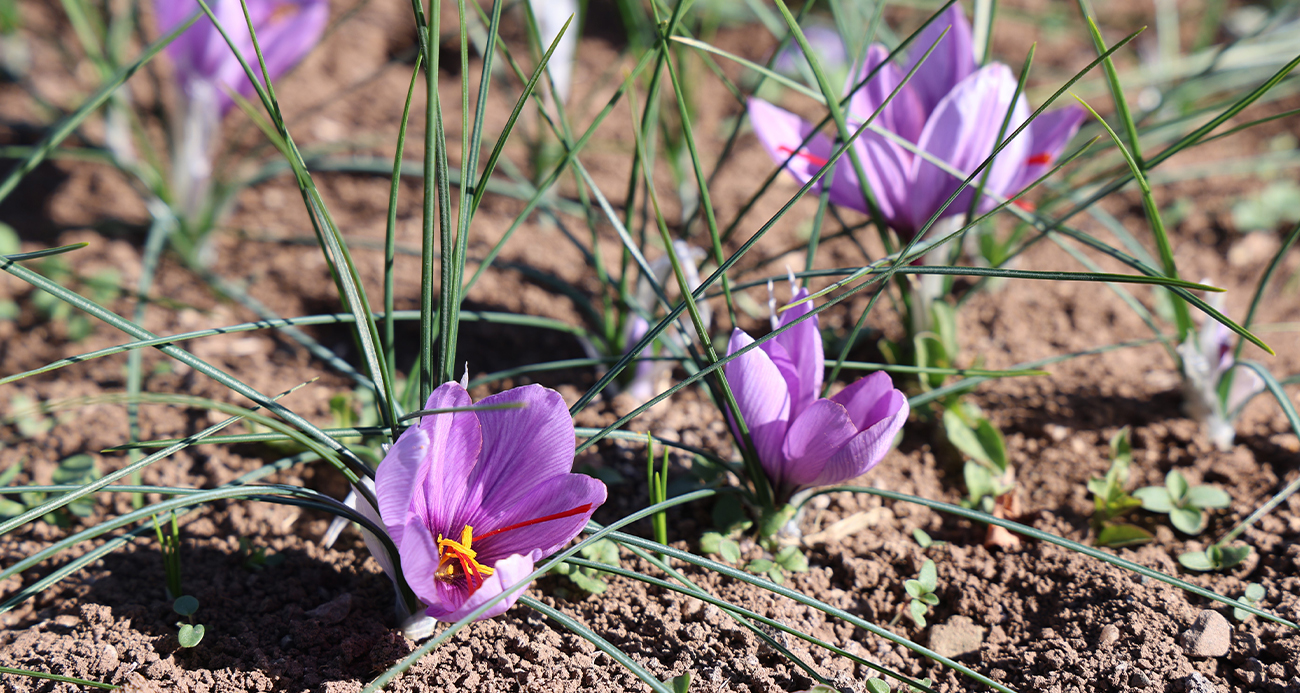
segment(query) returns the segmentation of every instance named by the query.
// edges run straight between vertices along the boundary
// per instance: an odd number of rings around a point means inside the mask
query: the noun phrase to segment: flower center
[[[484,584],[484,579],[494,574],[494,569],[477,561],[477,552],[471,547],[475,538],[473,527],[467,525],[463,527],[459,541],[438,534],[437,543],[439,554],[439,564],[435,574],[436,579],[443,582],[453,582],[463,577],[468,591],[471,595]],[[478,537],[480,542],[489,537],[520,528],[577,515],[587,512],[594,506],[589,503],[568,510],[517,523],[488,532]]]

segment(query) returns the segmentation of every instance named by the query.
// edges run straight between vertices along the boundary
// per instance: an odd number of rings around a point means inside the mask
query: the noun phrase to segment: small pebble
[[[1113,624],[1108,624],[1101,631],[1098,643],[1098,648],[1108,648],[1117,642],[1120,637],[1119,629]]]
[[[1139,670],[1135,670],[1129,675],[1128,683],[1130,687],[1138,689],[1143,689],[1149,686],[1151,682],[1148,676]]]
[[[1183,679],[1185,693],[1219,693],[1213,684],[1203,675],[1197,672],[1194,672]]]
[[[1224,656],[1230,651],[1232,630],[1226,619],[1216,611],[1204,610],[1198,616],[1190,628],[1181,634],[1181,643],[1188,656],[1207,658]]]
[[[333,600],[306,612],[306,615],[318,620],[327,625],[331,625],[343,621],[350,613],[352,602],[352,594],[344,593]]]

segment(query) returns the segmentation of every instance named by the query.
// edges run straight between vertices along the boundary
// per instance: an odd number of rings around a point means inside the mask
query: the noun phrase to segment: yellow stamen
[[[445,538],[439,533],[437,544],[439,551],[439,566],[435,574],[436,578],[445,582],[450,582],[463,575],[471,592],[481,586],[484,579],[494,574],[494,569],[476,561],[476,552],[472,549],[473,531],[472,526],[465,526],[459,541]]]

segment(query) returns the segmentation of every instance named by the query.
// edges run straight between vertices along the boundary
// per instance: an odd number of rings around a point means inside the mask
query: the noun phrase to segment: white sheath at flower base
[[[573,19],[557,46],[548,63],[547,70],[554,85],[555,97],[560,102],[567,102],[571,85],[573,68],[575,63],[578,35],[577,23],[578,5],[576,0],[529,0],[536,23],[541,44],[540,48],[543,53],[559,35],[566,22]]]
[[[644,402],[655,397],[657,384],[672,367],[671,362],[655,361],[641,361],[637,366],[634,378],[625,391],[639,401]],[[682,267],[688,285],[693,292],[702,283],[696,265],[708,256],[706,251],[677,239],[672,245],[673,251]],[[671,259],[666,254],[648,264],[656,281],[666,291],[677,282],[673,278]],[[645,276],[638,281],[635,297],[639,304],[650,313],[658,301],[652,285]],[[637,315],[629,322],[625,342],[630,347],[649,330],[649,322]],[[682,337],[677,329],[670,327],[662,333],[664,339],[670,339],[683,346],[691,340]],[[706,304],[701,302],[698,306],[702,322],[706,328],[712,325],[712,309]],[[642,350],[641,357],[653,356],[653,348]]]
[[[1218,449],[1225,451],[1231,449],[1235,436],[1234,422],[1247,400],[1264,389],[1264,383],[1255,372],[1247,368],[1236,368],[1237,364],[1232,354],[1232,333],[1225,325],[1207,316],[1198,334],[1178,346],[1177,351],[1181,359],[1185,404],[1188,414],[1202,422],[1209,436]],[[1225,399],[1220,397],[1220,383],[1228,373],[1232,373],[1232,382]],[[1217,293],[1207,300],[1213,308],[1222,312],[1223,296]],[[1201,283],[1211,283],[1208,278]]]

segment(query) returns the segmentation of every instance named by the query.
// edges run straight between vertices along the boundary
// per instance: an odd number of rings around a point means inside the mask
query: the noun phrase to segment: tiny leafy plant
[[[1126,489],[1130,474],[1131,457],[1130,430],[1125,426],[1110,439],[1111,466],[1104,477],[1089,479],[1087,487],[1094,497],[1094,511],[1092,522],[1097,534],[1096,545],[1118,547],[1135,545],[1147,542],[1153,538],[1150,532],[1134,524],[1115,521],[1142,506],[1142,501],[1129,494]]]
[[[197,646],[206,634],[204,625],[194,623],[193,615],[199,607],[199,601],[191,595],[184,595],[173,601],[173,611],[178,614],[188,619],[188,622],[176,622],[179,628],[177,636],[179,644],[184,648],[192,648]]]
[[[254,572],[259,572],[267,568],[274,567],[280,564],[285,560],[285,556],[279,553],[269,554],[265,546],[253,546],[250,540],[242,536],[239,540],[239,548],[238,553],[241,565],[247,570]]]
[[[1237,545],[1214,544],[1202,551],[1194,551],[1178,555],[1179,563],[1189,570],[1194,570],[1203,572],[1224,570],[1232,568],[1244,561],[1251,554],[1251,547],[1244,545]]]
[[[166,532],[156,515],[153,519],[154,528],[159,541],[163,558],[167,597],[173,600],[172,607],[175,613],[185,618],[185,622],[177,622],[178,629],[177,638],[182,648],[194,648],[204,638],[205,626],[194,623],[194,615],[199,607],[198,599],[190,595],[183,594],[181,579],[180,535],[177,517],[173,512],[170,517],[170,524]]]
[[[968,498],[963,504],[989,513],[993,512],[996,499],[1014,488],[1014,468],[1010,465],[1004,439],[1001,433],[975,404],[970,402],[954,401],[944,409],[943,418],[944,430],[949,441],[959,450],[971,459],[964,464],[963,473],[968,492]]]
[[[769,547],[775,552],[768,557],[759,558],[749,561],[745,566],[745,570],[752,573],[765,576],[773,582],[783,585],[786,572],[796,573],[808,571],[808,562],[806,557],[795,545],[788,545],[777,549],[774,545]],[[727,563],[739,563],[742,558],[740,546],[736,540],[716,532],[708,532],[701,535],[700,546],[702,553],[719,556]]]
[[[1184,534],[1195,535],[1203,531],[1207,523],[1206,510],[1226,508],[1231,504],[1231,497],[1220,488],[1206,485],[1191,487],[1181,473],[1172,469],[1167,475],[1165,486],[1152,486],[1139,489],[1132,494],[1141,502],[1143,509],[1153,513],[1168,514],[1172,525]]]
[[[550,572],[563,576],[579,588],[589,594],[602,594],[607,588],[607,584],[597,569],[575,566],[568,563],[559,563]],[[618,545],[606,538],[583,547],[579,551],[580,555],[588,560],[616,567],[621,567]]]
[[[937,547],[945,544],[948,542],[933,539],[927,532],[919,528],[914,528],[912,531],[913,538],[922,549],[928,549],[932,547]]]
[[[933,560],[927,559],[922,565],[917,579],[907,580],[904,584],[904,588],[911,600],[907,608],[907,613],[919,628],[925,628],[927,624],[925,617],[930,608],[939,604],[939,598],[935,592],[938,586],[937,581],[937,570]]]
[[[1266,595],[1266,591],[1264,587],[1257,583],[1249,583],[1245,589],[1244,595],[1237,600],[1244,605],[1257,608]],[[1234,618],[1239,621],[1244,621],[1254,616],[1241,608],[1233,608],[1233,614]]]

